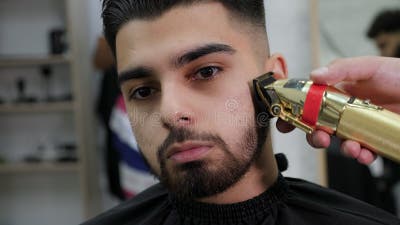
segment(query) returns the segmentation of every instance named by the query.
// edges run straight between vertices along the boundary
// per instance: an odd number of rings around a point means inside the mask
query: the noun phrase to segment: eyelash
[[[215,79],[218,75],[219,71],[220,72],[224,70],[220,67],[218,66],[206,66],[199,69],[194,73],[192,75],[191,74],[189,79],[193,81],[200,80],[207,81]],[[129,100],[136,100],[140,101],[141,100],[145,100],[152,97],[153,94],[158,91],[156,88],[152,88],[151,86],[141,86],[143,87],[138,87],[129,91]],[[204,78],[196,78],[196,76],[202,72],[210,72],[205,70],[210,69],[211,69],[212,74],[210,77]],[[149,96],[147,97],[143,97],[143,98],[135,96],[137,94],[142,90],[146,90],[147,89],[151,89],[146,91],[150,91]]]

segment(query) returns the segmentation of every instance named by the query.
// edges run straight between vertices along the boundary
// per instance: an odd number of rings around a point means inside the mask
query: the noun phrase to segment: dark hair
[[[370,38],[374,38],[378,36],[379,34],[384,33],[389,33],[393,32],[400,31],[400,9],[395,9],[397,10],[385,10],[381,12],[376,16],[371,25],[366,35]]]
[[[151,20],[160,16],[167,11],[179,5],[188,5],[196,3],[214,1],[219,2],[235,16],[236,18],[241,19],[257,26],[265,28],[265,13],[263,0],[184,0],[103,0],[103,10],[102,14],[105,38],[106,38],[114,54],[115,54],[116,36],[122,25],[133,19],[147,19]]]

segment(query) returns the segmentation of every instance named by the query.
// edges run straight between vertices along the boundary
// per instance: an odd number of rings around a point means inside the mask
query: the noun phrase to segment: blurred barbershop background
[[[158,180],[148,173],[148,169],[141,159],[136,142],[132,133],[115,77],[116,73],[113,60],[106,43],[102,37],[101,4],[99,0],[0,0],[0,225],[66,225],[77,224],[135,195]],[[269,33],[271,52],[282,52],[287,59],[291,78],[307,78],[312,69],[328,63],[336,58],[364,55],[382,55],[400,57],[400,0],[266,0],[267,29]],[[400,215],[400,166],[381,157],[369,166],[364,166],[341,155],[338,151],[339,141],[335,141],[328,150],[312,149],[306,142],[304,133],[297,130],[288,134],[279,134],[273,126],[274,151],[285,153],[290,165],[283,175],[301,178],[331,187],[382,208],[394,214]]]

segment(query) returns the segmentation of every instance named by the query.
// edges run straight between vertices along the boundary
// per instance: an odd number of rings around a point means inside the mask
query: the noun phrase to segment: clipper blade
[[[270,113],[271,99],[266,89],[268,85],[270,85],[276,81],[276,80],[273,76],[273,72],[269,72],[260,76],[253,80],[253,84],[254,92],[256,103],[261,110],[269,113],[271,118],[273,117]]]

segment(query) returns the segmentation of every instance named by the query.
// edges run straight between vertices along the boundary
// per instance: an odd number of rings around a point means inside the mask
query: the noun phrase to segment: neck
[[[217,204],[229,204],[241,202],[251,199],[259,195],[267,190],[277,180],[278,174],[278,170],[274,155],[273,154],[271,140],[269,135],[264,146],[264,150],[258,159],[253,163],[249,169],[239,181],[231,187],[221,193],[205,198],[198,200],[202,202]]]

